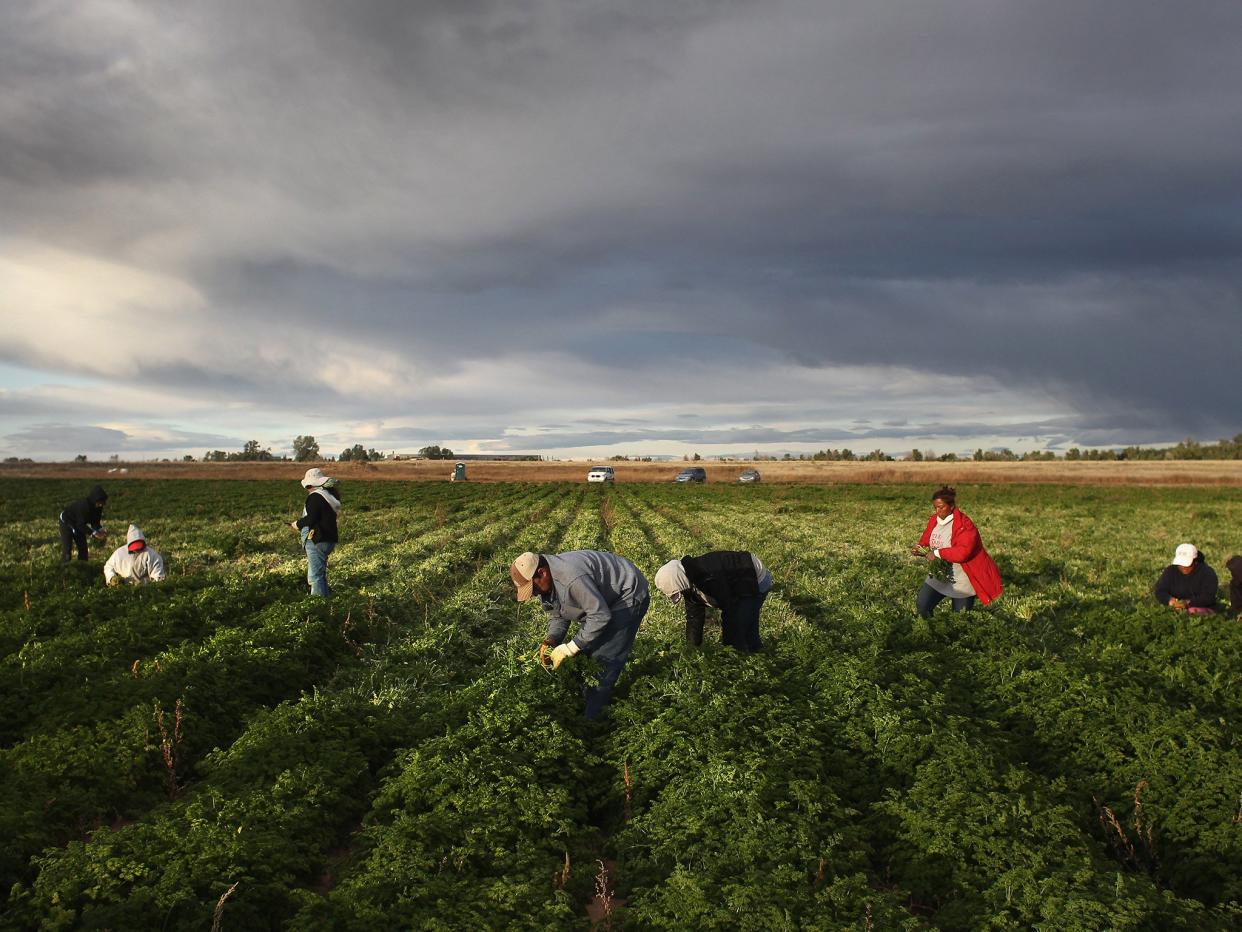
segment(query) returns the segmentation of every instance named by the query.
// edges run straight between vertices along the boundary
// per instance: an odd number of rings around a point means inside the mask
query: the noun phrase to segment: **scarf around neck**
[[[339,514],[341,507],[341,502],[325,488],[321,487],[313,490],[311,494],[319,494],[332,508],[334,512]]]

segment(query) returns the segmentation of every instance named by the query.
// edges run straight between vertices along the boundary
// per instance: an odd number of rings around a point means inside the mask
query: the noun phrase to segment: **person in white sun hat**
[[[558,554],[523,553],[512,563],[510,573],[520,603],[537,595],[549,619],[547,636],[541,647],[541,658],[546,654],[553,669],[580,652],[602,664],[594,686],[585,689],[585,717],[595,720],[608,704],[614,686],[630,654],[640,624],[649,606],[648,581],[633,563],[611,552],[580,550]],[[570,624],[576,622],[579,626],[572,640],[564,641]]]
[[[1214,570],[1207,564],[1203,555],[1193,544],[1183,543],[1176,547],[1172,563],[1165,568],[1156,584],[1154,592],[1157,602],[1177,610],[1195,614],[1214,614],[1217,606],[1218,579]]]
[[[291,523],[290,527],[298,531],[307,556],[307,579],[311,595],[325,597],[331,595],[327,577],[327,562],[338,541],[337,517],[341,509],[340,492],[335,479],[327,476],[318,468],[311,468],[306,471],[301,484],[308,492],[301,518]]]

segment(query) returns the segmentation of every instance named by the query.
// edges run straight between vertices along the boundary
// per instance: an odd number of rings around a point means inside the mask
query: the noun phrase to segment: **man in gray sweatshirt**
[[[549,614],[548,634],[542,648],[551,648],[550,659],[553,668],[581,652],[603,665],[595,686],[586,690],[586,718],[597,718],[609,701],[612,690],[630,654],[639,625],[649,606],[648,582],[636,566],[624,558],[605,551],[581,550],[557,554],[522,553],[511,565],[511,578],[517,588],[517,601],[526,601],[538,592],[543,609]],[[571,621],[580,626],[571,641],[564,641]]]

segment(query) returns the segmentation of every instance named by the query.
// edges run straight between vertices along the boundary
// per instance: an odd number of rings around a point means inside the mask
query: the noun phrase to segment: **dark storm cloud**
[[[733,445],[740,450],[752,445],[785,445],[792,448],[821,447],[882,448],[888,452],[951,446],[955,443],[971,444],[999,436],[1030,440],[1038,448],[1057,449],[1071,445],[1114,447],[1162,442],[1165,428],[1157,422],[1123,415],[1097,421],[1087,417],[1059,418],[1024,422],[930,421],[915,428],[893,426],[847,429],[822,427],[783,429],[759,425],[713,429],[652,429],[637,427],[605,429],[566,425],[551,436],[510,435],[504,442],[505,448],[517,450],[534,449],[560,449],[659,442],[668,444]]]
[[[232,437],[173,429],[158,430],[152,435],[138,436],[124,430],[93,425],[61,423],[39,423],[6,435],[4,439],[6,447],[23,453],[32,452],[44,455],[74,455],[82,453],[141,451],[145,453],[156,453],[181,450],[187,447],[222,447],[229,449],[240,447],[241,441]]]
[[[0,12],[0,235],[21,235],[182,277],[207,298],[203,327],[233,339],[239,352],[137,359],[130,381],[301,411],[310,396],[326,416],[388,418],[424,402],[421,388],[361,392],[323,378],[314,358],[337,339],[449,376],[488,359],[574,357],[591,370],[589,401],[628,416],[655,374],[719,367],[716,382],[686,377],[678,398],[747,404],[750,377],[772,384],[775,352],[792,368],[894,366],[969,380],[937,419],[850,411],[885,427],[847,437],[989,436],[1002,421],[991,386],[1055,402],[1072,417],[1010,435],[1106,444],[1236,433],[1242,264],[1242,5],[1210,0],[1177,10],[1151,0],[887,3],[857,2],[562,4],[552,0],[213,4],[178,11],[146,3],[13,5]],[[438,413],[484,418],[495,433],[514,401],[499,388],[492,396],[436,394]],[[815,428],[771,431],[772,442],[838,443],[848,436]],[[543,445],[615,435],[603,425],[549,430]],[[760,443],[705,420],[695,442]],[[639,416],[614,436],[668,435]],[[74,370],[24,346],[6,358]],[[820,400],[790,397],[811,424]],[[297,334],[325,337],[310,351],[296,346]]]

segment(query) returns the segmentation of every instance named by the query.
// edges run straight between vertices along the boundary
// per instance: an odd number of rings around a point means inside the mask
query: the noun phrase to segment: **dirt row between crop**
[[[701,462],[710,483],[735,483],[742,470],[759,468],[765,484],[974,484],[1033,484],[1170,486],[1242,486],[1242,461],[1203,461],[945,462],[809,462]],[[0,478],[79,478],[85,481],[116,481],[128,479],[214,479],[298,481],[309,464],[279,461],[240,463],[62,463],[0,464]],[[584,482],[591,461],[551,462],[470,461],[466,465],[469,482]],[[453,465],[446,461],[387,461],[376,463],[319,463],[326,472],[346,480],[447,481]],[[613,462],[617,483],[669,483],[684,464],[679,462]]]

